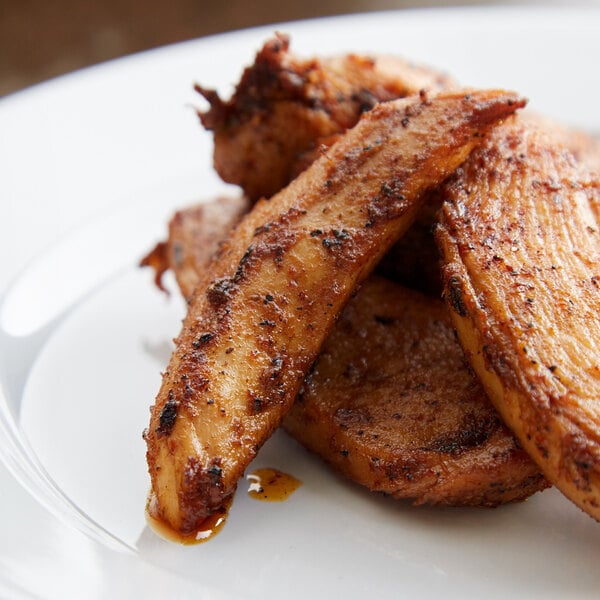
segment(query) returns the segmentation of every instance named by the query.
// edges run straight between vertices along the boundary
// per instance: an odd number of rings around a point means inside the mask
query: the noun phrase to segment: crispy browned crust
[[[158,242],[151,251],[146,254],[139,262],[139,267],[151,267],[154,271],[154,282],[157,287],[164,292],[168,293],[168,292],[163,283],[163,277],[166,272],[172,268],[172,264],[170,260],[169,241],[164,241]]]
[[[427,190],[447,177],[465,158],[491,127],[524,104],[515,94],[497,91],[475,91],[401,100],[378,105],[323,156],[288,187],[269,201],[258,202],[237,228],[194,294],[156,401],[145,437],[148,446],[147,457],[159,517],[177,530],[188,533],[230,496],[250,461],[289,409],[307,372],[340,311],[359,281],[370,272],[381,256],[409,226]]]
[[[433,233],[437,219],[437,214],[442,202],[440,191],[435,189],[428,200],[423,206],[414,223],[404,236],[388,252],[377,267],[377,272],[382,275],[412,289],[417,289],[431,295],[441,295],[442,287],[439,265],[439,253],[435,243]],[[600,140],[583,131],[568,126],[562,123],[525,109],[518,117],[530,126],[539,129],[552,136],[553,143],[561,145],[570,151],[576,159],[593,171],[600,172]]]
[[[447,87],[452,83],[449,78],[433,70],[415,65],[401,59],[387,56],[371,57],[348,55],[338,57],[302,59],[289,53],[289,37],[280,34],[269,40],[257,54],[254,64],[246,69],[231,99],[223,102],[214,91],[197,86],[197,90],[210,102],[210,110],[198,114],[204,126],[214,132],[214,165],[220,176],[227,182],[240,185],[247,196],[253,199],[269,197],[285,186],[304,168],[313,162],[320,143],[330,144],[345,130],[355,125],[360,115],[380,102],[404,97],[426,89],[432,91]]]
[[[550,481],[591,516],[600,519],[600,294],[598,288],[600,265],[599,211],[600,184],[596,175],[589,174],[560,143],[538,130],[517,121],[497,129],[469,159],[447,187],[438,239],[444,259],[445,293],[459,337],[478,376],[501,415]]]
[[[538,469],[505,426],[466,365],[445,306],[441,301],[401,287],[382,278],[370,277],[347,306],[326,342],[294,405],[283,421],[287,431],[344,475],[374,491],[414,500],[418,504],[493,506],[522,499],[548,486]]]
[[[155,272],[155,283],[161,290],[166,291],[162,282],[165,272],[171,270],[174,274],[179,288],[184,298],[190,299],[202,275],[233,228],[250,208],[250,202],[244,197],[222,197],[176,211],[169,223],[167,240],[159,243],[141,260],[140,265],[152,267]],[[433,238],[433,227],[442,201],[436,188],[428,195],[414,222],[405,234],[386,254],[377,265],[376,272],[404,286],[437,296],[441,295],[441,282],[438,251]]]

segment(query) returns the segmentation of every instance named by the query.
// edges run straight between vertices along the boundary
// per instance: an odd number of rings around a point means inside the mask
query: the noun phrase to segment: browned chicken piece
[[[227,197],[223,196],[176,211],[170,220],[168,226],[168,236],[166,240],[158,243],[152,251],[140,261],[140,266],[149,266],[154,269],[157,286],[165,292],[161,279],[166,271],[172,271],[182,296],[189,301],[205,273],[236,226],[251,208],[249,200],[242,196]]]
[[[431,295],[440,295],[442,288],[439,266],[439,253],[434,240],[433,232],[442,200],[440,192],[436,188],[422,208],[414,223],[406,234],[388,252],[377,267],[377,272],[394,281],[413,289],[417,289]],[[525,110],[518,114],[520,119],[551,134],[556,143],[564,145],[576,158],[590,169],[600,173],[600,141],[589,134],[529,110]]]
[[[167,240],[158,244],[141,262],[141,266],[150,266],[155,269],[157,286],[163,289],[161,279],[164,272],[170,268],[174,273],[184,298],[190,298],[199,277],[209,264],[221,241],[225,239],[233,227],[251,207],[250,201],[244,197],[233,197],[221,197],[211,201],[177,211],[169,223],[169,232]],[[439,254],[433,235],[438,213],[442,200],[440,190],[435,188],[422,206],[413,224],[405,234],[382,259],[376,268],[377,273],[402,285],[432,295],[439,295],[442,289],[439,267]],[[591,170],[600,171],[600,141],[586,132],[569,127],[562,123],[529,110],[520,112],[520,120],[551,134],[556,143],[562,144],[581,162]]]
[[[600,267],[599,199],[600,182],[552,137],[518,120],[494,131],[446,187],[441,223],[437,236],[444,260],[443,271],[446,295],[462,346],[495,407],[552,484],[593,517],[600,519]]]
[[[250,208],[250,203],[245,197],[232,197],[222,196],[211,202],[201,203],[176,212],[169,223],[167,241],[158,243],[152,251],[142,259],[140,266],[149,266],[154,269],[156,285],[165,292],[162,281],[163,274],[170,268],[175,275],[179,287],[185,299],[189,300],[202,273],[214,257],[221,244]]]
[[[445,305],[437,298],[428,298],[381,278],[371,276],[363,283],[357,296],[350,301],[325,343],[317,360],[294,405],[283,421],[284,427],[299,441],[318,454],[343,474],[372,490],[385,492],[399,498],[412,498],[418,503],[490,506],[523,499],[547,485],[538,468],[518,445],[465,365],[462,352],[455,339]],[[177,212],[170,227],[167,247],[178,247],[178,261],[173,260],[175,253],[169,252],[173,272],[184,271],[184,277],[177,276],[183,295],[189,297],[210,261],[211,252],[205,253],[206,242],[186,233],[203,229],[201,221],[218,208],[219,200],[210,203],[210,210],[200,211],[195,207]],[[217,239],[224,239],[229,232],[225,229]]]
[[[266,42],[257,55],[254,64],[246,69],[231,99],[223,102],[214,91],[197,86],[198,91],[210,102],[210,110],[199,115],[204,126],[214,132],[214,166],[225,182],[240,185],[246,195],[253,199],[269,197],[285,186],[305,167],[312,163],[321,143],[331,144],[336,137],[355,124],[362,113],[371,109],[376,103],[415,94],[424,89],[432,91],[450,86],[450,78],[430,69],[390,56],[369,57],[353,55],[325,58],[301,59],[289,53],[289,38],[283,34]]]
[[[342,474],[374,491],[384,492],[394,497],[412,499],[418,504],[493,506],[522,499],[548,486],[538,468],[504,425],[466,364],[444,304],[439,300],[399,286],[382,278],[370,277],[347,306],[325,344],[293,407],[284,419],[284,427],[305,446],[323,458]]]
[[[594,170],[600,169],[600,140],[591,136],[586,132],[582,131],[565,129],[561,141],[573,154],[577,159]]]
[[[196,286],[223,242],[231,232],[234,226],[250,207],[249,201],[243,197],[223,197],[176,211],[169,223],[167,240],[159,243],[140,261],[140,265],[154,268],[156,285],[163,291],[162,278],[166,271],[172,270],[184,299],[190,299]],[[433,230],[441,200],[438,190],[434,189],[428,196],[418,213],[414,222],[404,235],[388,252],[377,265],[376,272],[404,286],[437,296],[441,295],[441,282],[438,251],[433,238]],[[228,218],[230,211],[232,219]]]
[[[181,533],[191,533],[235,491],[238,479],[293,403],[302,382],[337,317],[358,283],[369,273],[382,255],[409,227],[427,190],[438,184],[457,168],[493,126],[526,103],[514,94],[500,91],[474,91],[411,98],[378,105],[310,168],[269,201],[259,202],[237,227],[194,293],[145,433],[149,471],[152,482],[154,515]]]

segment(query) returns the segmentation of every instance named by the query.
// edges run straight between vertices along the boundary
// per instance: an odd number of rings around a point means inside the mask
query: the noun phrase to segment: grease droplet
[[[296,478],[279,470],[271,468],[261,468],[253,471],[246,477],[249,482],[248,494],[253,498],[261,501],[278,502],[284,501],[296,490],[302,485],[302,482]]]

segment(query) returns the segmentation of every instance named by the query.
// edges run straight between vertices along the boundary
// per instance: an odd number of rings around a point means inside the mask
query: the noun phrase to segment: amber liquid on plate
[[[231,506],[232,498],[228,499],[223,507],[207,517],[197,529],[189,534],[183,534],[175,530],[169,525],[156,516],[155,503],[155,499],[153,494],[151,494],[146,505],[146,518],[149,525],[159,536],[169,541],[185,545],[191,545],[205,542],[211,539],[221,530],[225,523]]]
[[[255,470],[246,476],[247,479],[250,483],[248,493],[252,498],[259,500],[273,502],[278,502],[286,500],[292,493],[302,485],[300,481],[294,477],[277,469],[267,468],[263,468]]]
[[[175,530],[157,516],[155,495],[151,493],[146,504],[146,518],[149,525],[159,536],[169,541],[185,545],[191,545],[205,542],[213,538],[223,527],[226,521],[232,501],[232,496],[227,500],[224,506],[206,518],[199,528],[189,534],[183,534]],[[264,501],[280,502],[286,500],[302,483],[293,476],[271,468],[262,468],[254,471],[246,476],[250,483],[248,494],[253,498]]]

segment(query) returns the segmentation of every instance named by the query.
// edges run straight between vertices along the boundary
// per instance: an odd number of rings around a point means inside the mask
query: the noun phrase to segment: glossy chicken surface
[[[210,110],[198,114],[205,127],[214,132],[214,166],[224,181],[240,185],[246,195],[252,199],[271,196],[286,185],[318,156],[321,143],[329,146],[336,137],[355,125],[361,114],[371,109],[379,102],[402,98],[424,90],[435,91],[452,85],[450,78],[438,72],[395,57],[346,55],[336,57],[303,59],[290,53],[288,36],[280,35],[268,41],[258,53],[254,64],[246,69],[231,99],[225,102],[213,91],[197,87],[210,103]]]
[[[408,228],[428,190],[441,182],[461,164],[492,127],[525,104],[516,94],[499,91],[465,91],[430,97],[425,95],[377,105],[307,170],[269,201],[258,202],[234,231],[194,293],[146,430],[147,458],[157,516],[182,533],[193,532],[207,515],[218,509],[232,493],[249,463],[292,405],[301,384],[338,315],[359,282],[372,270],[381,256]]]
[[[514,121],[495,130],[474,153],[446,187],[441,223],[437,236],[444,259],[443,272],[446,298],[461,342],[474,369],[495,406],[548,479],[568,497],[596,519],[600,519],[600,303],[600,234],[599,217],[600,183],[597,176],[586,170],[560,142],[527,122]]]

